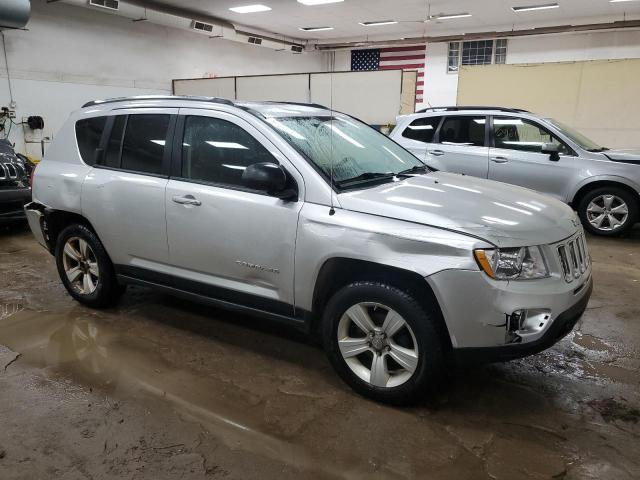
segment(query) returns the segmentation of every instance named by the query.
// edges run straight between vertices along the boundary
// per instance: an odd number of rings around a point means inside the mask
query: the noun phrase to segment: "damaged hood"
[[[557,242],[575,233],[579,227],[576,215],[569,206],[555,199],[524,188],[488,180],[444,172],[435,172],[424,175],[419,175],[389,183],[343,193],[338,196],[340,204],[345,209],[374,215],[378,215],[451,230],[479,237],[501,247],[539,245]]]
[[[618,150],[608,150],[602,153],[612,161],[636,164],[640,165],[640,149],[620,149]]]

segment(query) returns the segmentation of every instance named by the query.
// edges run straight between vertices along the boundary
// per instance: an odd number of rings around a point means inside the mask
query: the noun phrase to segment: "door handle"
[[[201,205],[201,201],[197,200],[193,195],[186,195],[184,196],[174,196],[172,197],[172,201],[179,204],[186,205],[200,206]]]
[[[491,157],[491,161],[495,163],[506,163],[508,162],[508,158],[501,156]]]
[[[445,154],[445,152],[441,150],[429,150],[428,153],[435,156],[441,156]]]

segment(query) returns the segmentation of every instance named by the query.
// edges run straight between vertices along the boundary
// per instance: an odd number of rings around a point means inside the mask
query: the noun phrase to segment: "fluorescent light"
[[[297,0],[299,4],[300,3],[307,6],[321,5],[325,4],[338,3],[343,1],[345,0]]]
[[[236,13],[249,13],[262,12],[271,10],[271,8],[267,6],[259,4],[253,4],[255,5],[250,5],[234,7],[228,9]]]
[[[612,3],[627,2],[638,1],[636,0],[609,0],[611,4]]]
[[[248,147],[247,147],[235,142],[227,142],[209,141],[204,142],[216,148],[241,149],[248,149]]]
[[[323,31],[332,30],[335,28],[333,27],[299,27],[299,30],[308,32]]]
[[[386,21],[381,21],[363,22],[359,22],[360,25],[365,26],[376,26],[385,25],[396,24],[399,22],[390,20],[384,20]]]
[[[559,4],[557,3],[552,3],[550,4],[537,5],[527,6],[515,6],[511,7],[514,12],[518,12],[531,11],[539,10],[552,9],[559,8]]]
[[[459,13],[457,14],[448,14],[434,15],[429,18],[435,20],[451,19],[462,18],[470,17],[473,16],[469,13]]]

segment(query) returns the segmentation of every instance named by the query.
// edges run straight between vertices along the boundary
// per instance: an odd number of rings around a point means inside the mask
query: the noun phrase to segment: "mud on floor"
[[[640,478],[640,230],[627,239],[588,239],[594,262],[595,291],[586,313],[575,332],[548,351],[531,358],[457,372],[439,394],[418,407],[399,409],[379,405],[356,396],[334,374],[320,349],[310,339],[259,320],[182,302],[138,288],[130,288],[117,309],[93,312],[72,301],[59,282],[52,258],[23,229],[0,232],[0,371],[0,479],[75,478],[238,478],[350,478],[511,479],[565,478],[622,479]]]

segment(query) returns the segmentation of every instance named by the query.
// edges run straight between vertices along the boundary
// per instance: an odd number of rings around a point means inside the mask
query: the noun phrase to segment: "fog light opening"
[[[528,336],[534,335],[544,330],[551,319],[551,311],[547,309],[518,309],[508,316],[506,325],[507,329],[507,336],[512,343],[518,339],[524,339]]]

